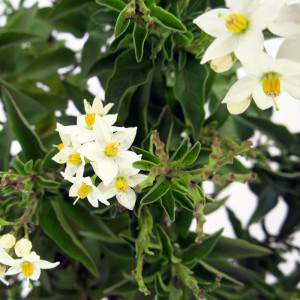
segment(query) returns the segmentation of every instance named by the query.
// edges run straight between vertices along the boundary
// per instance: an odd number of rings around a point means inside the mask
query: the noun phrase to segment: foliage
[[[44,257],[61,262],[60,267],[41,276],[41,285],[36,286],[26,299],[117,299],[225,299],[299,299],[299,267],[286,277],[278,267],[287,252],[299,249],[292,242],[293,234],[299,229],[299,174],[300,134],[292,134],[285,127],[271,122],[272,110],[260,111],[253,105],[241,116],[230,116],[221,101],[229,86],[237,78],[234,71],[219,75],[198,62],[211,39],[193,25],[192,20],[209,7],[224,7],[224,1],[204,0],[191,1],[185,0],[168,1],[140,0],[58,0],[50,7],[40,8],[36,5],[14,9],[7,3],[5,11],[6,23],[0,30],[0,69],[1,99],[7,119],[0,134],[0,193],[1,229],[3,233],[12,231],[19,237],[29,233],[35,248]],[[73,101],[77,109],[83,113],[83,99],[93,100],[93,96],[88,90],[89,78],[97,78],[105,92],[105,101],[114,103],[115,112],[119,113],[118,125],[137,126],[138,131],[134,149],[143,159],[134,165],[148,175],[148,179],[137,187],[138,202],[133,212],[121,209],[115,201],[111,206],[93,209],[83,201],[73,206],[67,194],[67,184],[60,178],[58,165],[50,159],[58,151],[51,145],[58,144],[58,136],[55,130],[56,123],[75,124],[76,118],[65,113],[69,100]],[[249,182],[250,187],[257,197],[257,207],[247,226],[243,228],[239,219],[231,210],[227,210],[237,238],[232,239],[222,236],[222,230],[207,236],[203,231],[203,225],[209,214],[226,204],[217,195],[232,182]],[[265,218],[276,205],[281,198],[288,205],[288,212],[277,236],[270,234],[265,225]],[[10,287],[0,286],[1,299],[21,299],[21,289],[17,279]],[[84,41],[83,49],[75,50],[60,38],[60,33],[67,33]],[[259,241],[251,235],[249,229],[253,223],[262,224],[266,239]],[[206,196],[202,186],[203,181],[214,182],[215,192]],[[247,140],[258,132],[264,137],[254,149]],[[22,150],[15,158],[10,153],[11,144],[15,140],[20,143]],[[277,282],[271,285],[266,283],[267,274],[275,275]],[[241,156],[252,162],[252,167],[248,168],[243,165]],[[195,232],[190,230],[194,218],[197,224]],[[278,155],[271,154],[272,147],[278,148]],[[271,168],[274,163],[279,167]]]

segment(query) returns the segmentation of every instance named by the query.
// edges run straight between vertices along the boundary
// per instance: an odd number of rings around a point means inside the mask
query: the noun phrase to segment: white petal
[[[238,39],[236,36],[232,35],[226,35],[226,36],[218,38],[215,39],[210,45],[205,52],[201,62],[203,64],[213,59],[224,56],[231,53],[236,49],[237,45]]]
[[[102,118],[107,124],[111,126],[112,125],[117,121],[117,119],[118,115],[116,114],[111,114],[107,115],[104,115]]]
[[[236,13],[247,14],[259,6],[259,0],[231,0],[229,4],[230,9],[234,12]]]
[[[17,262],[18,260],[13,259],[4,249],[0,247],[0,263],[4,265],[10,266],[14,266]]]
[[[285,78],[282,82],[282,86],[283,90],[287,91],[290,95],[296,99],[300,100],[300,76],[296,76],[298,77],[291,77]]]
[[[105,185],[109,185],[116,177],[118,172],[118,166],[113,159],[106,158],[96,162],[92,162],[91,164],[94,170],[98,177],[102,180]]]
[[[92,112],[92,108],[89,102],[85,99],[84,100],[84,108],[86,113],[91,113]]]
[[[82,164],[80,165],[75,165],[67,164],[64,172],[66,175],[73,176],[75,174],[76,174],[77,171],[82,168]]]
[[[36,281],[38,280],[41,274],[41,269],[35,266],[32,276],[30,278],[31,280]]]
[[[240,103],[245,101],[245,99],[249,98],[256,85],[258,84],[258,79],[247,76],[237,81],[230,89],[222,102],[225,103]]]
[[[61,263],[59,262],[54,262],[54,263],[46,261],[47,260],[40,260],[37,264],[37,266],[41,269],[51,269],[56,267]]]
[[[251,97],[248,97],[246,100],[238,103],[230,102],[227,103],[227,108],[230,113],[235,115],[240,114],[247,110],[251,102]]]
[[[57,154],[52,157],[52,161],[53,160],[58,163],[61,164],[63,164],[67,162],[69,156],[73,151],[69,148],[65,149],[63,149],[57,153]]]
[[[92,108],[93,113],[99,114],[103,114],[103,104],[99,97],[96,96],[93,101]]]
[[[78,152],[91,161],[97,161],[98,159],[102,159],[104,156],[103,152],[104,146],[101,144],[94,142],[90,142],[81,146],[78,150]]]
[[[92,193],[91,191],[87,197],[88,200],[91,205],[96,208],[100,206],[99,205],[97,194],[94,191],[93,189]]]
[[[278,16],[276,18],[269,26],[269,30],[275,34],[284,37],[290,37],[298,35],[300,35],[300,4],[290,4],[292,5],[287,5],[283,6],[279,12]]]
[[[218,37],[224,35],[227,31],[225,24],[226,14],[227,16],[230,11],[227,9],[223,9],[219,8],[221,9],[214,9],[207,12],[194,19],[193,23],[194,23],[202,30],[208,34],[214,37]]]
[[[253,92],[253,94],[252,95],[255,102],[258,107],[263,110],[267,109],[273,106],[274,104],[274,103],[273,99],[265,94],[263,90],[262,85],[258,85]]]
[[[69,192],[69,196],[72,197],[76,197],[78,196],[77,193],[80,186],[81,185],[75,184],[73,184],[70,188]]]
[[[284,58],[292,60],[297,62],[300,63],[300,53],[299,49],[300,45],[300,34],[298,37],[292,38],[291,38],[284,40],[280,47],[278,52],[277,55],[278,58]]]
[[[99,192],[100,192],[103,199],[108,199],[113,198],[116,194],[116,190],[114,184],[114,183],[107,186],[106,186],[102,183],[100,183],[97,188],[98,188]]]
[[[253,52],[252,54],[248,53],[248,57],[243,57],[242,62],[243,66],[246,70],[247,73],[254,76],[255,77],[259,78],[266,73],[270,72],[274,72],[274,70],[276,67],[276,60],[272,57],[266,53],[262,52],[261,53],[257,52]]]
[[[127,178],[128,185],[131,187],[134,187],[144,181],[148,176],[141,174],[136,174],[138,175],[131,176]]]
[[[5,281],[5,278],[0,276],[0,281],[7,286],[9,285],[9,283],[6,279]]]
[[[281,75],[283,75],[283,77],[300,75],[300,63],[287,59],[277,59],[275,62],[274,71],[280,74]]]
[[[267,28],[275,19],[278,15],[280,10],[283,6],[283,5],[286,0],[265,0],[255,8],[250,20],[251,27],[259,30],[263,30]]]
[[[10,267],[6,272],[5,274],[8,276],[15,275],[21,273],[21,269],[20,265],[18,265],[16,266]]]
[[[110,142],[111,142],[112,130],[110,126],[100,117],[101,118],[96,117],[95,122],[93,129],[93,131],[95,135],[96,141],[101,144],[106,144]]]
[[[129,188],[126,192],[120,193],[117,194],[116,197],[119,203],[126,208],[130,210],[134,210],[133,209],[135,205],[136,200],[136,196],[135,192],[131,189]]]
[[[113,133],[113,135],[112,139],[115,141],[120,143],[120,149],[125,150],[129,149],[133,142],[135,138],[137,130],[137,127],[133,127],[131,128],[127,128],[121,131],[120,131]]]
[[[239,36],[238,46],[237,47],[235,51],[235,53],[238,59],[243,60],[247,59],[250,56],[256,55],[258,53],[262,52],[264,47],[264,37],[262,32],[261,31],[251,30],[249,29],[244,33]]]
[[[103,115],[106,115],[111,109],[114,105],[113,103],[108,103],[108,104],[104,106],[103,111]]]
[[[119,168],[119,172],[125,175],[129,175],[128,176],[137,174],[139,171],[139,170],[133,167],[133,163],[137,161],[141,160],[141,155],[137,155],[135,152],[129,151],[121,151],[116,159],[116,162]]]

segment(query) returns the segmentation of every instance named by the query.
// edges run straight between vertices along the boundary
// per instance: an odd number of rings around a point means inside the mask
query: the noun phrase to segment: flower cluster
[[[202,63],[210,62],[212,69],[220,73],[230,69],[236,59],[240,61],[246,72],[245,76],[237,81],[228,92],[223,101],[231,114],[242,114],[249,106],[253,98],[258,107],[263,110],[274,106],[278,109],[278,101],[283,91],[300,100],[300,57],[298,49],[300,42],[300,4],[288,4],[288,0],[231,0],[228,8],[211,10],[199,16],[193,21],[202,30],[215,38],[203,56]],[[267,54],[265,48],[265,38],[263,32],[267,30],[278,37],[284,37],[288,38],[275,59]],[[287,47],[286,43],[291,44],[298,47]]]
[[[5,234],[0,237],[0,279],[4,284],[8,285],[10,283],[4,278],[7,276],[17,275],[20,274],[29,284],[29,280],[35,281],[39,279],[41,273],[41,269],[50,269],[54,268],[59,265],[59,262],[52,263],[45,260],[41,260],[39,255],[36,254],[36,252],[32,251],[32,243],[28,239],[24,238],[16,241],[15,237],[11,234]],[[13,247],[14,251],[17,258],[13,258],[9,253]]]
[[[64,126],[57,123],[57,129],[63,142],[57,146],[59,151],[52,159],[58,163],[66,165],[65,171],[61,173],[65,179],[72,183],[72,185],[69,191],[69,197],[76,197],[75,204],[78,200],[87,199],[93,207],[98,207],[99,202],[109,205],[107,200],[115,196],[120,204],[128,209],[133,210],[136,200],[136,194],[132,188],[144,180],[146,176],[139,173],[138,169],[133,167],[133,163],[141,159],[141,155],[129,150],[135,138],[137,128],[127,128],[114,126],[117,119],[117,114],[108,114],[113,105],[109,104],[103,106],[102,102],[97,96],[93,102],[92,106],[84,99],[85,115],[78,116],[77,125]],[[89,164],[93,167],[93,176],[85,176],[85,166]],[[97,186],[96,183],[100,178],[101,181]]]

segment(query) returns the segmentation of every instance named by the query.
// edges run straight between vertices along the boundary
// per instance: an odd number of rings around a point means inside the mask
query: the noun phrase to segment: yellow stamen
[[[127,180],[123,177],[118,177],[116,181],[115,187],[118,193],[119,192],[126,192],[128,189],[128,185]]]
[[[64,145],[65,144],[61,143],[57,145],[57,147],[59,150],[60,152],[63,148],[64,150]]]
[[[88,129],[92,129],[95,122],[95,113],[90,113],[92,114],[86,114],[85,117],[85,121]]]
[[[92,187],[85,184],[82,184],[79,189],[78,188],[77,194],[80,199],[84,199],[88,196],[91,191],[92,188],[90,188]]]
[[[80,165],[82,161],[81,160],[80,154],[76,153],[69,155],[68,159],[68,163],[72,165]]]
[[[34,271],[34,265],[30,262],[23,262],[21,266],[21,270],[22,272],[24,277],[27,278],[31,277],[33,275]]]
[[[231,32],[237,34],[244,32],[248,27],[249,23],[246,17],[238,13],[231,13],[233,14],[229,14],[226,18],[226,28]]]
[[[262,82],[263,90],[264,92],[267,96],[276,97],[280,96],[281,92],[281,84],[279,75],[275,73],[269,73],[264,76]]]
[[[118,155],[119,145],[120,144],[116,142],[112,142],[112,143],[106,145],[105,149],[104,150],[105,155],[109,157],[114,157]]]

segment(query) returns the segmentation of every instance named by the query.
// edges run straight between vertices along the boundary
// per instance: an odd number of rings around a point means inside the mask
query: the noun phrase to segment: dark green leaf
[[[141,205],[145,205],[150,204],[159,200],[167,193],[170,188],[170,185],[168,181],[166,180],[162,180],[164,181],[159,181],[155,183],[155,184],[149,191],[141,200]]]
[[[96,0],[96,4],[97,3],[104,6],[108,7],[115,10],[120,11],[125,7],[125,3],[121,0]]]
[[[123,7],[125,8],[119,13],[115,26],[114,30],[115,36],[116,37],[120,36],[120,35],[126,31],[129,25],[130,21],[130,20],[128,17],[128,11],[127,7]]]
[[[144,24],[144,26],[139,25],[138,22],[135,22],[133,33],[133,43],[135,51],[135,54],[137,62],[141,62],[144,52],[144,45],[148,35],[148,31]]]
[[[181,161],[181,164],[184,166],[191,166],[197,159],[199,155],[201,148],[201,144],[198,142],[193,145],[193,146],[184,156]]]
[[[164,210],[170,221],[170,222],[174,222],[175,218],[175,200],[173,196],[173,194],[170,190],[161,198],[160,202]]]

